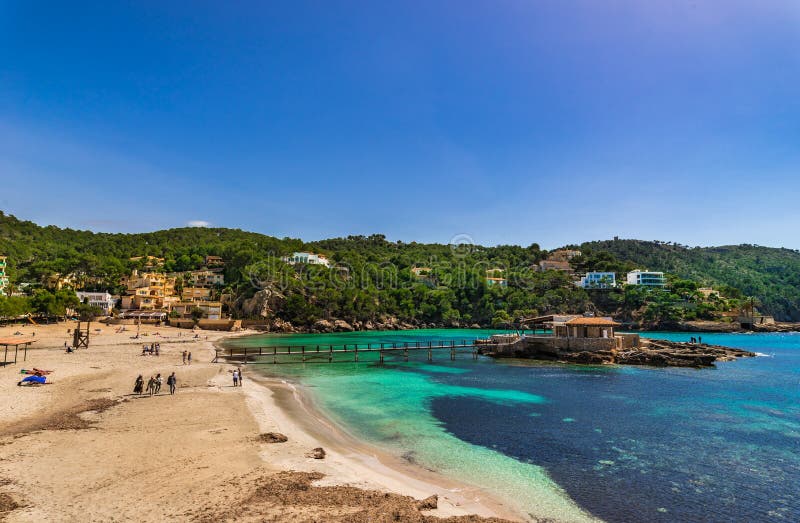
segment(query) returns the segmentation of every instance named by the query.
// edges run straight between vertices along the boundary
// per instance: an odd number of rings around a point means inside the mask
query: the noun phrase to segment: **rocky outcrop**
[[[352,325],[350,325],[347,321],[336,319],[333,324],[334,330],[337,332],[350,332],[355,330]]]
[[[235,308],[239,310],[244,317],[251,318],[268,318],[273,315],[274,311],[280,308],[286,298],[282,294],[274,290],[267,288],[257,292],[250,298],[240,298],[234,303]]]
[[[755,353],[739,349],[707,344],[672,342],[663,340],[641,339],[637,346],[624,349],[572,350],[566,348],[556,339],[539,338],[535,341],[524,338],[513,343],[505,344],[489,344],[479,347],[479,352],[488,356],[533,359],[592,365],[610,364],[687,367],[704,367],[711,366],[718,361],[729,361],[744,357],[755,357]]]

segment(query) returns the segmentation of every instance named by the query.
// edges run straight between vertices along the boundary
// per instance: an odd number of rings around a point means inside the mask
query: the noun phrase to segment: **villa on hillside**
[[[223,273],[216,270],[210,270],[206,269],[206,270],[191,271],[184,274],[185,281],[194,287],[204,287],[223,286],[225,281]]]
[[[285,263],[292,264],[301,264],[322,265],[329,268],[331,267],[331,263],[325,255],[308,252],[294,252],[292,255],[281,258]]]
[[[419,278],[423,278],[427,277],[432,273],[432,269],[429,267],[413,267],[409,270],[415,277]]]
[[[130,276],[121,277],[120,284],[126,287],[126,293],[122,298],[121,309],[149,310],[164,309],[169,310],[172,304],[176,303],[180,300],[175,294],[175,287],[176,279],[161,273],[145,272],[140,274],[137,270],[133,270]]]
[[[209,268],[218,267],[224,267],[225,263],[222,257],[218,256],[211,255],[207,255],[204,260],[205,266]]]
[[[585,289],[610,289],[616,287],[616,276],[614,272],[589,272],[581,278],[577,285]]]
[[[502,276],[505,270],[498,268],[495,268],[486,270],[486,282],[487,286],[496,286],[507,287],[507,280]]]
[[[627,273],[627,285],[638,285],[663,288],[666,284],[665,276],[663,272],[658,272],[635,270]]]
[[[104,314],[109,315],[116,304],[116,300],[109,292],[91,292],[77,291],[76,294],[81,303],[85,303],[91,306],[100,308]]]
[[[9,284],[9,280],[6,272],[7,264],[7,256],[0,256],[0,295],[5,294],[7,288]]]

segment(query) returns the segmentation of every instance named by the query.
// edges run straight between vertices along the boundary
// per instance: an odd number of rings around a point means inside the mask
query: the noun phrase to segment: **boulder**
[[[261,442],[268,443],[279,443],[288,442],[288,437],[280,433],[273,432],[264,433],[260,434],[259,439]]]
[[[438,505],[438,495],[434,494],[422,500],[416,502],[416,506],[417,510],[430,510],[437,509]]]
[[[326,453],[324,449],[321,447],[319,447],[314,449],[310,452],[306,454],[306,458],[307,457],[315,459],[323,459],[326,457]]]
[[[355,330],[348,322],[339,319],[334,321],[334,329],[339,332],[349,332]]]
[[[312,328],[317,332],[324,333],[330,333],[334,331],[334,324],[328,320],[322,319],[315,322]]]

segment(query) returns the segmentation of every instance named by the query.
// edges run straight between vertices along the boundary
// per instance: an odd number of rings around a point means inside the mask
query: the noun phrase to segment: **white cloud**
[[[187,222],[187,226],[192,227],[207,227],[211,225],[211,223],[207,221],[201,220],[191,220]]]

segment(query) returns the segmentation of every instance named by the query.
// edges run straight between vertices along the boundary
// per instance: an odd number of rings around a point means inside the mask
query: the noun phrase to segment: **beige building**
[[[212,289],[205,287],[184,287],[181,292],[181,302],[207,301],[211,301],[212,297]]]
[[[124,276],[119,282],[126,287],[126,292],[122,299],[122,309],[154,310],[159,309],[170,310],[173,305],[179,301],[175,291],[175,278],[162,273],[146,272],[140,274],[137,270],[133,270],[130,276]]]
[[[224,286],[224,275],[222,272],[210,270],[198,270],[185,273],[184,278],[188,284],[194,287],[205,287]]]
[[[223,319],[221,302],[215,301],[206,301],[188,302],[182,301],[173,305],[172,309],[172,313],[177,315],[181,318],[192,318],[192,310],[199,309],[203,314],[203,318],[214,320]]]

